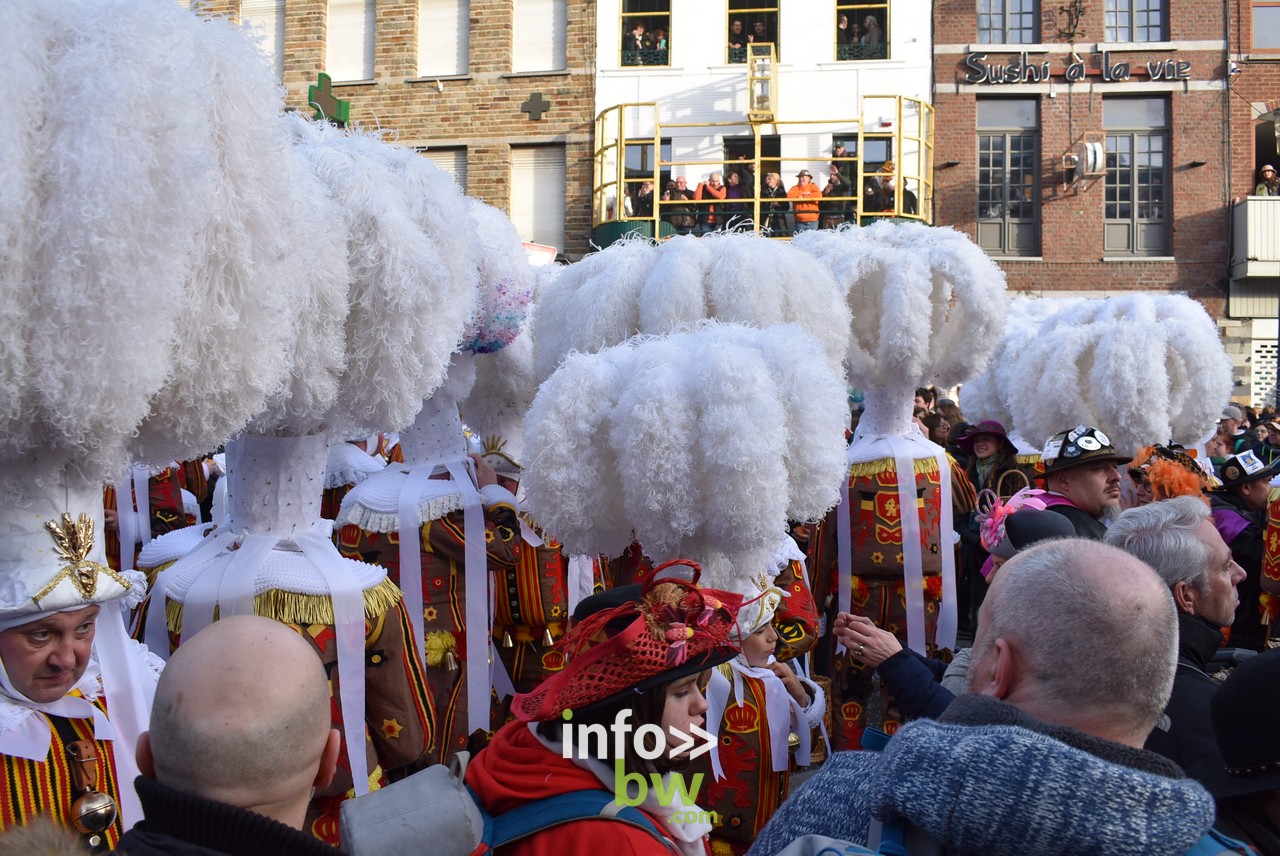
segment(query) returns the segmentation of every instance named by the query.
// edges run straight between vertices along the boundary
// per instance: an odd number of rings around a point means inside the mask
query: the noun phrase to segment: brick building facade
[[[307,92],[321,71],[331,73],[333,95],[350,103],[350,123],[384,129],[399,143],[423,149],[428,155],[454,155],[465,192],[511,213],[526,240],[537,239],[512,209],[513,182],[519,183],[519,152],[538,149],[562,164],[564,202],[537,210],[541,229],[549,218],[564,218],[551,232],[562,236],[556,248],[574,260],[589,251],[594,76],[591,69],[596,43],[594,4],[583,0],[462,0],[434,3],[417,0],[345,0],[273,0],[213,0],[200,5],[205,13],[245,19],[265,30],[264,49],[282,51],[276,60],[290,105],[307,111]],[[336,4],[369,14],[372,22],[372,75],[358,81],[346,80],[325,65],[330,55],[328,16]],[[456,26],[440,40],[460,40],[461,65],[451,74],[423,71],[424,37],[431,38],[423,10],[442,10],[457,15]],[[532,37],[533,27],[517,25],[523,3],[526,16],[532,6],[545,7],[553,13],[537,20],[538,34],[557,41],[557,59],[548,70],[521,72],[514,58],[520,39]]]
[[[1229,86],[1227,27],[1223,4],[1209,0],[1107,0],[1052,9],[1024,0],[940,0],[934,4],[934,105],[937,115],[935,163],[936,223],[964,230],[1000,260],[1013,291],[1046,296],[1100,296],[1127,291],[1186,292],[1222,322],[1237,368],[1235,398],[1248,401],[1250,344],[1243,330],[1226,322],[1231,234],[1231,195],[1246,190],[1233,156],[1230,127],[1240,114]]]

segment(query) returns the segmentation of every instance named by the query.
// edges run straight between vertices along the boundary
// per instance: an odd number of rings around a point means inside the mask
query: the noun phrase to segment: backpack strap
[[[538,832],[568,823],[583,820],[610,820],[623,823],[646,832],[662,844],[671,853],[678,853],[672,841],[663,834],[649,817],[635,807],[618,805],[609,791],[600,789],[570,792],[530,802],[498,815],[485,815],[484,840],[490,850],[494,850]],[[468,788],[477,805],[481,805],[474,792]]]
[[[1189,850],[1185,851],[1184,856],[1235,856],[1235,854],[1251,854],[1255,852],[1249,845],[1229,837],[1211,827]]]

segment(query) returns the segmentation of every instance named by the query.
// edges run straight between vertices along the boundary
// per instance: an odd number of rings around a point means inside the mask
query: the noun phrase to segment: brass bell
[[[72,805],[71,818],[72,823],[77,830],[86,834],[100,833],[109,828],[116,819],[117,807],[114,799],[105,793],[90,791],[77,798]]]
[[[504,631],[501,646],[505,648],[509,649],[514,647],[514,643],[511,635],[508,631]]]
[[[548,647],[554,645],[554,639],[549,628],[545,628],[542,640],[542,645]]]
[[[788,735],[787,741],[788,749],[793,752],[800,746],[800,739],[797,733],[791,731]]]
[[[444,655],[444,665],[447,671],[458,671],[458,663],[456,658],[452,651],[447,651]]]

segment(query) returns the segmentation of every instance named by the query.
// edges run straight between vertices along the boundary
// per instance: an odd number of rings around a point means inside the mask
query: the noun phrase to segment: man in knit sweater
[[[1195,844],[1213,823],[1215,805],[1206,791],[1169,760],[1141,748],[1169,696],[1176,660],[1177,626],[1170,590],[1146,564],[1108,545],[1067,538],[1035,546],[1005,563],[981,607],[967,694],[957,698],[938,721],[918,720],[900,728],[883,752],[839,752],[777,811],[749,852],[772,855],[799,836],[814,833],[866,843],[871,819],[905,822],[911,834],[927,834],[952,854],[1043,856],[1050,854],[1181,854]]]
[[[215,856],[270,856],[286,853],[298,856],[322,856],[338,852],[301,830],[313,787],[324,787],[333,777],[339,752],[339,731],[332,729],[327,679],[319,656],[297,633],[281,623],[256,616],[234,616],[215,622],[187,641],[171,657],[156,691],[150,729],[139,741],[140,776],[135,784],[147,818],[124,835],[118,848],[134,856]]]

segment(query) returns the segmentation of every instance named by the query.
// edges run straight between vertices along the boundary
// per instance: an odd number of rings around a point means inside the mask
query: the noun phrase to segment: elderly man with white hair
[[[1210,714],[1210,703],[1220,684],[1208,676],[1209,661],[1223,641],[1221,628],[1232,623],[1239,599],[1236,588],[1246,575],[1212,522],[1208,505],[1197,497],[1179,497],[1124,511],[1108,531],[1104,541],[1150,564],[1168,586],[1178,612],[1178,663],[1171,697],[1161,719],[1146,741],[1146,748],[1171,758],[1214,792],[1223,779],[1223,760],[1216,741]]]

